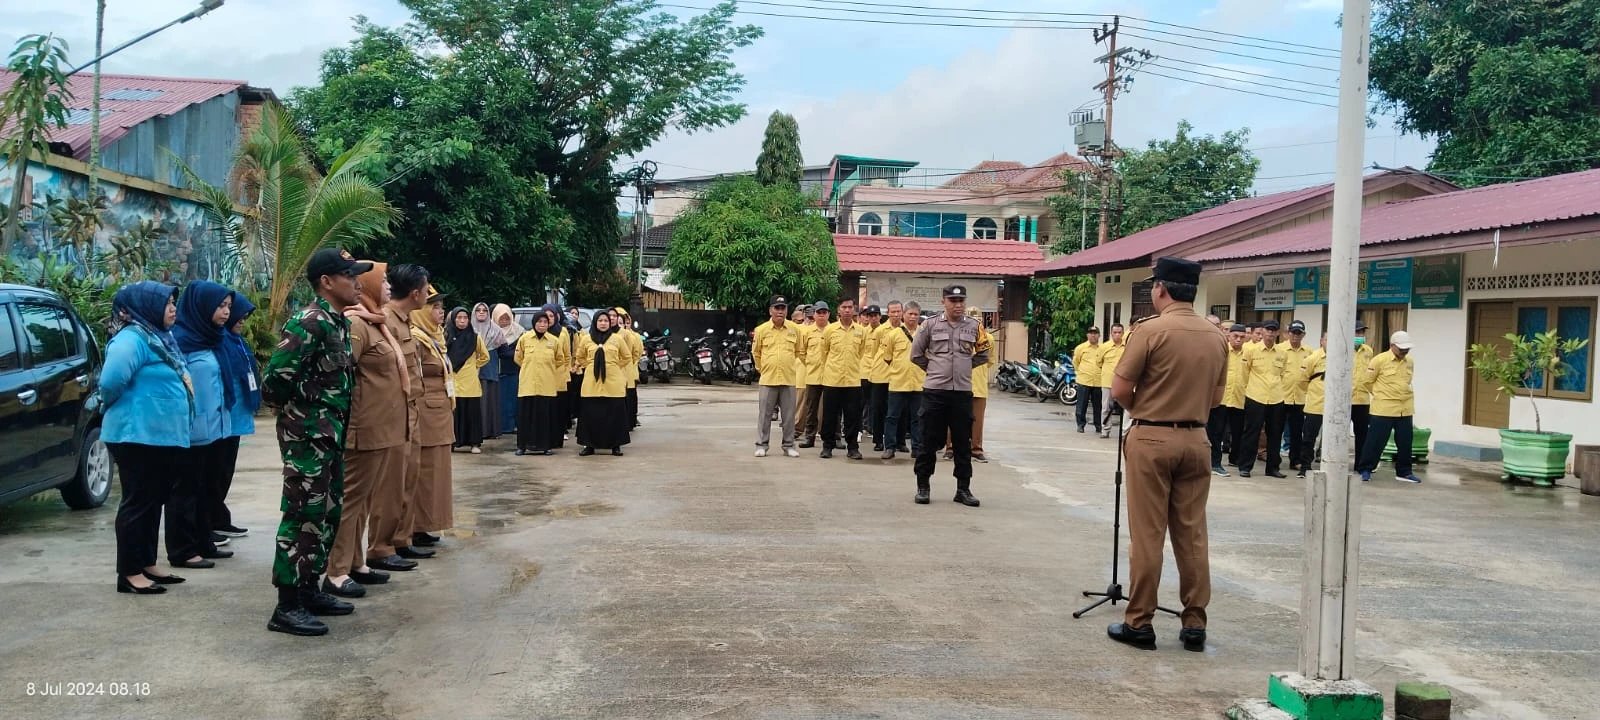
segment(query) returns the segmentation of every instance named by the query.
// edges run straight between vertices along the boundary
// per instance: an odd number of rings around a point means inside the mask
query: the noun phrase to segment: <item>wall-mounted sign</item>
[[[1413,259],[1401,259],[1360,262],[1358,275],[1357,304],[1404,304],[1411,301],[1412,293]],[[1314,305],[1327,304],[1329,297],[1329,268],[1324,266],[1298,268],[1293,271],[1294,283],[1294,304],[1299,305]]]
[[[1462,268],[1462,254],[1417,257],[1413,260],[1411,306],[1417,309],[1460,309],[1463,277]]]
[[[1279,310],[1292,309],[1295,304],[1295,280],[1296,272],[1292,270],[1258,273],[1257,277],[1254,309],[1259,310]]]

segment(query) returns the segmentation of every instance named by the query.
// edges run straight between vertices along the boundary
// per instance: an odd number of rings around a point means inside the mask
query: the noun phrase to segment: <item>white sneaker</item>
[[[789,447],[791,448],[785,448],[784,452],[786,456],[791,457],[800,457],[800,455],[795,448]]]
[[[764,448],[756,448],[754,455],[756,457],[766,457],[768,454],[768,449],[763,447]]]
[[[471,454],[481,454],[481,447],[473,447],[469,450]]]

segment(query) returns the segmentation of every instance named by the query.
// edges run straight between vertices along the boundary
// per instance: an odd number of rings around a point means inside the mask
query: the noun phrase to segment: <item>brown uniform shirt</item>
[[[408,412],[408,399],[404,391],[404,380],[401,375],[402,369],[395,356],[403,351],[391,345],[380,328],[358,316],[351,319],[351,349],[356,365],[356,378],[346,442],[346,449],[362,451],[384,449],[405,444],[408,440],[408,425],[402,420]]]
[[[1227,351],[1225,338],[1213,325],[1195,313],[1191,304],[1173,302],[1158,316],[1138,324],[1126,341],[1126,350],[1116,369],[1116,375],[1135,384],[1134,404],[1127,409],[1132,417],[1155,422],[1206,422],[1212,408],[1219,404],[1227,382]]]
[[[386,305],[384,312],[386,326],[401,346],[400,350],[405,360],[410,376],[410,393],[406,398],[407,411],[405,424],[407,441],[415,443],[417,439],[419,417],[418,410],[423,391],[422,368],[418,352],[419,348],[412,334],[407,315]]]

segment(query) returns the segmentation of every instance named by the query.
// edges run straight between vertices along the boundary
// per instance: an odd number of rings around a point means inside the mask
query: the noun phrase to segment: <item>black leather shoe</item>
[[[148,572],[142,573],[145,577],[158,585],[181,584],[187,580],[182,577],[174,575],[154,575]]]
[[[435,557],[437,552],[410,546],[397,547],[397,553],[400,557],[413,560],[418,559],[427,559]]]
[[[1183,645],[1184,649],[1194,652],[1204,652],[1206,637],[1206,630],[1203,628],[1194,628],[1184,627],[1179,634],[1179,638]]]
[[[234,553],[232,551],[222,550],[218,550],[206,551],[202,550],[199,554],[202,558],[211,559],[225,559],[233,557]]]
[[[875,444],[873,448],[873,452],[883,452],[884,448],[881,444]]]
[[[929,489],[923,488],[919,488],[916,493],[914,502],[917,504],[930,504],[930,493]]]
[[[366,588],[352,578],[348,578],[341,584],[336,586],[325,577],[322,583],[322,592],[342,597],[353,598],[359,598],[366,596]]]
[[[831,458],[833,454],[833,449],[825,447],[820,453],[818,457],[825,459]]]
[[[174,567],[181,567],[191,569],[210,569],[215,567],[215,563],[208,559],[199,559],[201,560],[174,562],[169,563]]]
[[[306,589],[301,591],[300,598],[302,604],[306,611],[313,615],[324,616],[348,615],[354,612],[354,605],[338,599],[327,593],[318,591],[314,589]]]
[[[390,574],[376,570],[370,572],[352,571],[350,577],[354,580],[364,585],[386,584],[390,578]]]
[[[1251,477],[1250,471],[1245,471],[1241,470],[1237,475],[1242,478],[1247,478]]]
[[[400,572],[414,570],[417,566],[416,562],[402,558],[398,555],[391,555],[389,557],[368,561],[368,565],[379,570],[392,571],[396,571]]]
[[[161,594],[167,592],[167,588],[158,583],[147,587],[141,587],[134,585],[125,577],[119,575],[117,579],[117,592],[127,594]]]
[[[1138,628],[1132,628],[1123,623],[1116,623],[1108,626],[1107,633],[1111,639],[1145,650],[1156,650],[1156,636],[1152,627]]]
[[[1297,478],[1307,478],[1307,470],[1302,469],[1297,472]]]
[[[586,446],[580,451],[579,456],[581,457],[585,457],[594,455],[594,448]]]
[[[954,502],[970,507],[979,507],[980,503],[978,499],[973,496],[969,491],[957,491],[953,499]]]
[[[611,452],[612,456],[620,457],[624,455],[623,451],[619,448],[614,448]]]
[[[1269,477],[1284,479],[1288,477],[1283,473],[1274,471],[1270,471],[1265,474]]]
[[[880,458],[883,460],[890,460],[894,459],[897,451],[893,448],[889,448],[881,452]]]
[[[814,438],[812,439],[807,439],[796,446],[803,449],[807,449],[815,447],[815,442]]]
[[[849,450],[847,453],[847,458],[853,460],[859,460],[863,459],[863,457],[859,450]]]
[[[328,634],[328,626],[314,617],[305,609],[298,607],[286,609],[280,607],[275,610],[267,626],[270,631],[279,632],[301,636],[319,636]]]
[[[416,547],[429,547],[437,545],[443,538],[425,533],[414,533],[412,537],[412,545]]]

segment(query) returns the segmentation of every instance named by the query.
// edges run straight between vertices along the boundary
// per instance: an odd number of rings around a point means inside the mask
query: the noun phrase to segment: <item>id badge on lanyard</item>
[[[247,374],[247,382],[249,391],[254,392],[259,391],[259,385],[255,373],[252,372]]]
[[[447,375],[444,378],[446,391],[449,398],[456,398],[456,391],[453,376]]]

